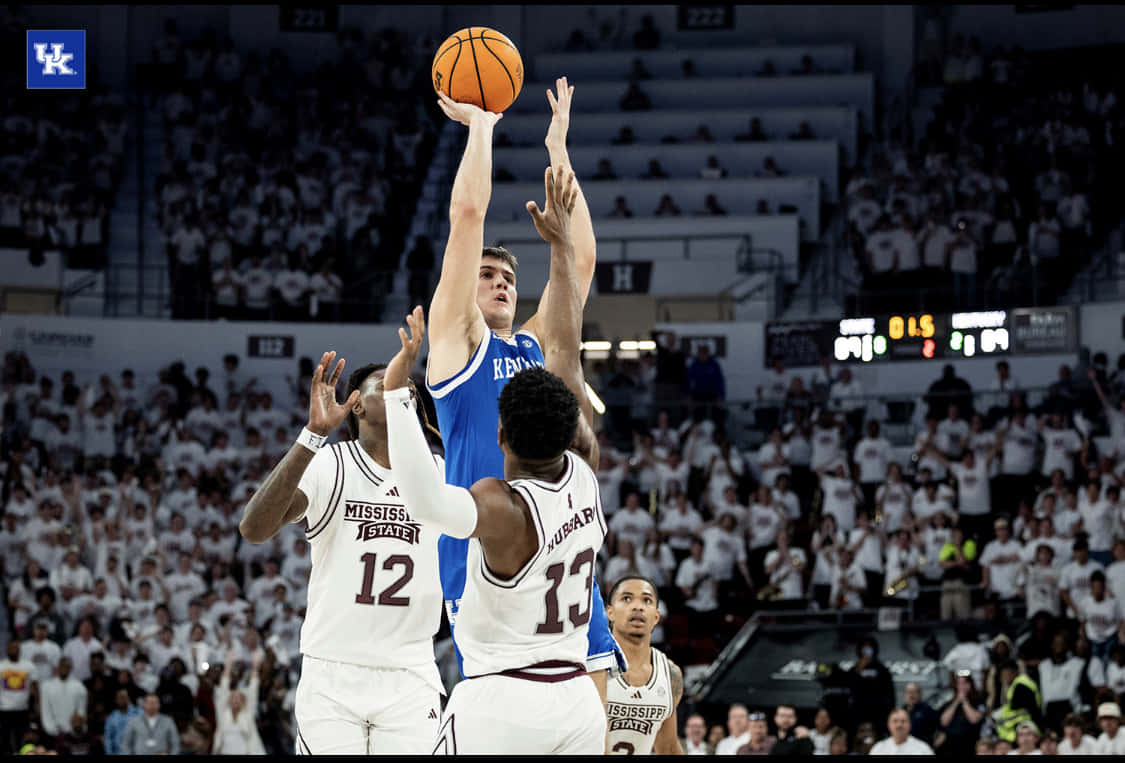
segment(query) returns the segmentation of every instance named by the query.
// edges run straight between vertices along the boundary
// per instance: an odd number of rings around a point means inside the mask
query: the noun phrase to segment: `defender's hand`
[[[545,139],[545,143],[549,148],[552,144],[565,146],[569,123],[570,108],[574,87],[568,85],[566,76],[556,79],[557,97],[549,89],[545,92],[552,110],[552,119]]]
[[[360,390],[354,390],[342,406],[336,400],[336,387],[345,364],[345,359],[340,359],[327,382],[324,377],[336,356],[336,351],[330,351],[323,354],[320,362],[313,374],[310,391],[309,417],[308,430],[325,437],[336,429],[343,422],[351,408],[360,397]]]
[[[485,120],[490,126],[495,124],[498,120],[502,118],[502,114],[486,111],[470,103],[463,103],[455,101],[445,94],[438,92],[439,105],[445,114],[451,119],[469,127],[474,118]]]
[[[544,240],[549,243],[564,243],[570,239],[570,222],[577,198],[577,189],[574,184],[574,172],[564,173],[562,166],[553,171],[549,166],[545,172],[545,210],[541,211],[533,200],[526,203],[526,207],[531,215],[536,229]]]
[[[383,381],[384,392],[408,386],[409,377],[417,359],[425,333],[425,320],[421,306],[416,306],[410,315],[406,319],[410,332],[399,327],[398,332],[402,346],[387,366]]]

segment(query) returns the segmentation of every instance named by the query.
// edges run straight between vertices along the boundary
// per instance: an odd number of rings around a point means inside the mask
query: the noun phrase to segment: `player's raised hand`
[[[336,388],[346,361],[341,357],[326,382],[326,375],[336,356],[335,350],[324,353],[313,375],[311,385],[308,430],[325,437],[339,427],[346,417],[348,412],[361,395],[356,389],[342,406],[336,399]]]
[[[502,118],[502,114],[486,111],[473,104],[457,102],[444,93],[438,92],[439,106],[449,118],[464,125],[469,126],[475,117],[479,119],[484,119],[488,124],[492,125]]]
[[[574,87],[569,85],[565,76],[556,79],[557,97],[550,89],[546,91],[548,101],[552,110],[552,119],[544,143],[549,147],[553,144],[565,146],[569,124],[570,108]]]
[[[408,386],[410,374],[417,360],[425,334],[425,319],[421,306],[416,306],[406,319],[409,328],[409,332],[400,327],[398,332],[402,346],[387,366],[384,376],[383,385],[384,390],[388,391]]]
[[[561,166],[553,170],[549,166],[545,172],[545,209],[541,211],[534,201],[528,201],[526,207],[531,215],[536,229],[544,240],[552,244],[566,242],[570,237],[570,223],[577,197],[574,172],[565,172]]]

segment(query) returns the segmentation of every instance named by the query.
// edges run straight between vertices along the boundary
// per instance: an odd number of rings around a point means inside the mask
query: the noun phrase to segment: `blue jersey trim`
[[[432,396],[436,398],[443,398],[459,386],[471,379],[482,363],[492,339],[493,332],[489,329],[483,336],[478,346],[463,369],[449,378],[431,385],[427,367],[426,385]]]

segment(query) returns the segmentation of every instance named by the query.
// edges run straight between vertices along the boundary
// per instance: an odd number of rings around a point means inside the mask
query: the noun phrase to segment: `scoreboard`
[[[812,321],[771,323],[766,326],[765,362],[768,367],[773,357],[781,356],[787,366],[817,365],[822,354],[838,362],[885,362],[903,360],[955,359],[1008,354],[1025,355],[1075,352],[1078,347],[1077,313],[1072,306],[950,313],[906,313],[846,318],[836,321]]]

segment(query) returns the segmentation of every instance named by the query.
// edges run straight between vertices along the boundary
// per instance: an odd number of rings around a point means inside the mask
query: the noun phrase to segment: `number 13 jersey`
[[[300,652],[317,658],[363,666],[412,670],[444,692],[434,658],[433,639],[440,627],[442,603],[437,550],[438,532],[414,520],[399,494],[392,472],[376,463],[357,442],[342,442],[321,448],[309,464],[297,487],[309,498],[304,518],[312,563],[306,616],[300,632]],[[435,455],[439,468],[444,469],[443,461]]]
[[[464,674],[469,678],[555,661],[585,665],[588,649],[588,626],[593,606],[603,606],[600,601],[591,601],[595,560],[607,532],[596,475],[585,461],[570,451],[565,453],[566,468],[557,482],[534,479],[514,479],[508,484],[526,501],[540,546],[524,567],[510,579],[502,579],[489,570],[479,538],[469,540],[465,588],[457,621],[457,638],[464,661]]]

